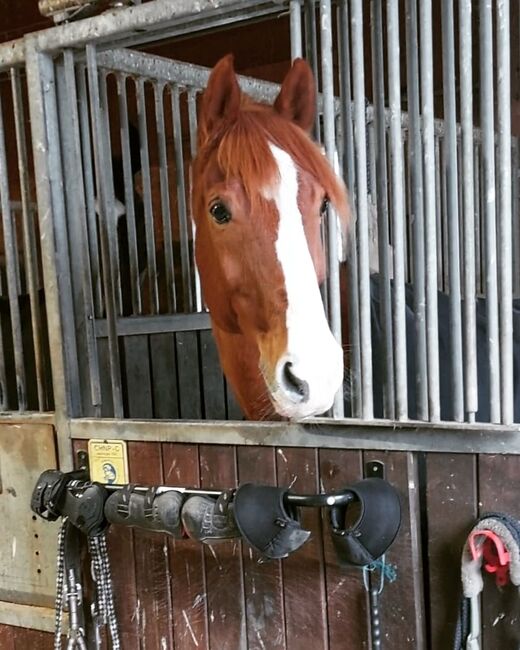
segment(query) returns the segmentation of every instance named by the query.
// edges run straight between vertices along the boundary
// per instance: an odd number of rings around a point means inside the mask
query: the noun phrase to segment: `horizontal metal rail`
[[[435,424],[419,422],[393,423],[390,429],[388,421],[382,420],[365,421],[351,420],[313,419],[302,423],[214,421],[186,421],[83,419],[73,419],[70,423],[71,436],[75,439],[118,439],[130,441],[177,442],[195,444],[250,445],[316,448],[359,449],[464,453],[520,454],[520,426],[475,425],[466,423]]]

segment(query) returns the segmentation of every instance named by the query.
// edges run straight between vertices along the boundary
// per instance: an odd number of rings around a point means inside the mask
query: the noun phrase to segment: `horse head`
[[[307,63],[299,58],[293,64],[272,107],[257,103],[240,91],[231,54],[221,60],[212,71],[202,101],[199,117],[198,152],[193,164],[192,209],[195,226],[195,252],[205,301],[208,307],[223,369],[247,417],[257,419],[278,416],[294,419],[319,414],[330,408],[343,379],[343,351],[330,331],[318,287],[326,277],[326,261],[321,235],[321,223],[330,200],[346,225],[348,210],[346,189],[319,148],[308,136],[315,119],[316,89],[312,72]]]

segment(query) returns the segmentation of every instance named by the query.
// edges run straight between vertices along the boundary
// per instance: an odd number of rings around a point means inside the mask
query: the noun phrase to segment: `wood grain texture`
[[[520,521],[520,500],[518,496],[520,488],[520,456],[480,455],[478,461],[479,503],[480,515],[490,512],[505,513]],[[520,612],[518,590],[508,583],[504,588],[498,589],[492,576],[485,574],[482,602],[482,630],[483,644],[485,648],[509,648],[518,647],[520,643]]]
[[[260,556],[247,542],[243,542],[244,589],[246,606],[248,650],[286,650],[282,569],[282,561],[259,562]],[[239,447],[237,451],[239,484],[243,484],[248,482],[269,485],[276,485],[276,461],[274,449],[261,447]]]
[[[189,539],[176,540],[168,538],[172,593],[173,621],[175,648],[183,650],[209,650],[207,603],[207,599],[204,566],[204,550],[201,544]],[[198,446],[192,445],[167,443],[162,447],[164,482],[169,485],[177,485],[191,487],[200,487]]]
[[[244,593],[241,542],[237,539],[205,547],[205,567],[207,598],[209,638],[211,650],[241,650],[247,648],[247,638]],[[201,486],[209,488],[227,488],[236,486],[236,453],[235,448],[221,445],[205,445],[200,447],[200,466]]]
[[[321,514],[323,522],[323,539],[325,558],[326,600],[328,631],[330,650],[341,650],[345,648],[368,648],[367,608],[368,604],[366,591],[364,587],[362,573],[359,568],[342,568],[338,564],[331,537],[328,510],[323,509]],[[359,481],[362,477],[362,453],[355,451],[329,450],[319,450],[320,485],[323,491],[335,491]]]
[[[134,613],[137,623],[141,648],[155,648],[169,650],[173,648],[172,610],[170,580],[171,580],[168,547],[165,535],[135,529],[134,534],[134,550],[136,597]],[[156,443],[135,442],[130,444],[128,449],[130,476],[132,482],[143,485],[159,485],[163,483],[161,445]]]
[[[399,534],[386,555],[386,561],[397,568],[397,579],[393,582],[386,582],[380,600],[382,633],[387,647],[414,650],[426,650],[427,646],[426,638],[423,587],[423,571],[420,544],[419,486],[415,454],[399,452],[364,452],[364,463],[375,460],[383,461],[385,468],[385,477],[399,492],[401,498],[402,520]]]
[[[461,592],[460,567],[462,549],[469,530],[473,526],[476,514],[477,504],[476,460],[473,455],[428,454],[425,461],[426,477],[426,486],[427,550],[429,615],[430,641],[432,649],[437,650],[451,647],[458,613],[457,603]]]
[[[311,539],[302,547],[283,561],[284,599],[286,622],[286,641],[288,649],[309,648],[320,650],[327,647],[328,642],[326,612],[326,597],[324,579],[324,554],[322,540],[321,516],[318,510],[313,508],[301,508],[301,527],[311,531]],[[316,450],[299,448],[277,448],[276,452],[278,483],[282,486],[290,486],[293,491],[300,493],[313,493],[319,489],[319,481]]]

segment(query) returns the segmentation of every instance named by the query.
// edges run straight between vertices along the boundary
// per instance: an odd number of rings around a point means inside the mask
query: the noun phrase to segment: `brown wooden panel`
[[[282,570],[281,561],[275,561],[259,563],[259,555],[244,541],[243,546],[244,584],[246,604],[248,650],[263,650],[286,649],[283,597]],[[238,475],[240,484],[251,482],[269,485],[276,485],[276,462],[274,449],[269,447],[255,447],[239,447],[237,451],[238,463]]]
[[[14,644],[12,647],[16,650],[53,650],[54,646],[54,635],[51,633],[22,628],[14,628],[14,636],[13,634]],[[3,646],[0,646],[3,650]],[[8,649],[11,646],[7,646]]]
[[[324,563],[320,512],[314,508],[302,509],[302,527],[312,531],[312,537],[304,546],[283,561],[284,592],[286,621],[286,641],[288,649],[309,648],[316,650],[327,647],[326,596],[324,582]],[[280,485],[289,486],[296,492],[311,493],[316,492],[319,488],[317,465],[317,452],[313,449],[291,448],[278,448],[277,453],[278,481]]]
[[[205,548],[205,560],[209,635],[211,650],[237,650],[246,646],[246,627],[242,565],[241,544],[240,540],[232,540]],[[209,488],[228,488],[236,485],[236,462],[234,447],[206,445],[199,448],[200,458],[201,486]]]
[[[136,601],[134,605],[134,614],[137,620],[139,635],[142,640],[141,648],[173,648],[172,610],[170,584],[170,571],[166,536],[135,529],[134,534],[134,546],[136,593]],[[147,485],[159,485],[163,483],[161,448],[159,443],[134,442],[129,444],[129,463],[131,482]]]
[[[0,624],[0,650],[15,650],[15,628],[7,625]]]
[[[367,617],[368,605],[367,595],[363,583],[362,572],[357,568],[346,569],[339,566],[336,557],[331,538],[327,510],[322,509],[326,578],[327,610],[329,643],[330,650],[343,650],[343,648],[366,648],[368,641]],[[323,491],[337,490],[347,485],[351,485],[362,478],[362,460],[361,453],[356,451],[330,450],[319,450],[320,470],[320,484]]]
[[[508,514],[520,521],[520,500],[518,496],[520,489],[520,456],[490,455],[480,455],[478,461],[479,504],[481,515],[487,512],[499,512]],[[518,647],[520,640],[520,626],[518,614],[519,607],[518,590],[510,585],[498,590],[492,577],[486,574],[482,606],[482,631],[484,648],[501,648]]]
[[[208,650],[209,646],[208,635],[206,591],[204,569],[204,552],[201,544],[189,539],[177,540],[169,538],[170,569],[172,577],[172,595],[175,648],[182,650]],[[189,487],[199,487],[199,463],[198,446],[192,445],[167,443],[163,445],[163,471],[166,484]]]
[[[460,572],[461,552],[468,532],[474,523],[477,505],[476,460],[474,455],[453,455],[433,453],[426,455],[426,504],[428,547],[427,551],[428,559],[429,613],[430,624],[431,647],[438,650],[451,647],[458,613],[457,604],[461,589]]]
[[[424,599],[423,595],[422,560],[419,548],[420,541],[419,492],[417,458],[415,454],[396,452],[364,452],[364,461],[381,460],[385,465],[386,479],[399,491],[402,501],[402,524],[399,534],[386,556],[386,561],[396,566],[398,571],[397,579],[394,583],[387,582],[380,597],[381,621],[383,638],[387,647],[400,649],[421,650],[426,649]]]

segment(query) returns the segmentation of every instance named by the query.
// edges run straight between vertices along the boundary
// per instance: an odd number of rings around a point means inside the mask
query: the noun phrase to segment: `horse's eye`
[[[326,213],[330,203],[329,199],[326,195],[322,201],[320,208],[320,216],[324,217]]]
[[[231,219],[231,214],[227,207],[221,202],[215,202],[210,208],[210,212],[212,216],[216,223],[220,224],[224,224],[228,223]]]

